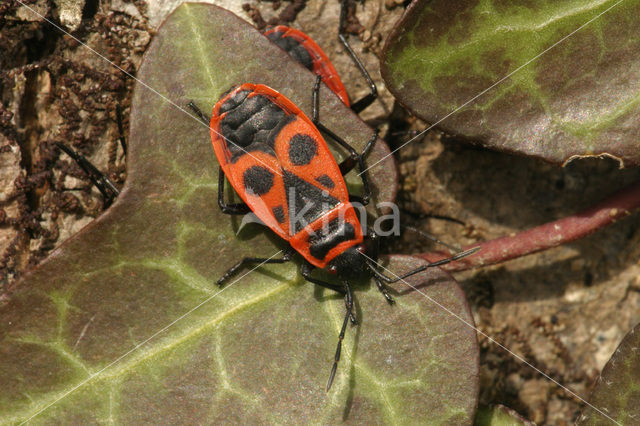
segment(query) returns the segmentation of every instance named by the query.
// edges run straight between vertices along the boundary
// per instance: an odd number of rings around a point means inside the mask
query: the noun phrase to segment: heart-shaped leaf
[[[640,13],[640,3],[611,0],[592,2],[573,0],[558,2],[535,0],[480,2],[476,1],[416,0],[398,23],[387,42],[382,63],[382,74],[391,92],[415,114],[447,131],[480,141],[493,148],[538,156],[547,160],[562,163],[577,156],[608,155],[616,157],[625,165],[640,165],[640,41],[637,36],[637,17]]]
[[[387,305],[373,284],[354,283],[359,325],[348,330],[336,379],[330,394],[324,391],[344,311],[344,300],[330,292],[304,282],[294,264],[264,266],[220,290],[214,284],[224,271],[244,256],[274,256],[285,244],[255,224],[236,233],[240,221],[222,214],[217,207],[217,169],[206,126],[180,110],[190,99],[208,110],[233,83],[252,82],[269,84],[309,110],[314,77],[245,22],[219,7],[187,3],[176,10],[158,32],[139,71],[132,112],[127,185],[115,204],[102,216],[64,244],[18,285],[18,290],[0,312],[0,424],[35,420],[45,423],[177,423],[194,424],[228,422],[283,423],[359,421],[471,423],[477,399],[478,350],[474,331],[460,320],[473,324],[462,290],[443,271],[433,270],[412,277],[408,282],[424,286],[418,293],[401,284],[396,306]],[[323,89],[321,118],[331,128],[361,148],[372,132],[329,91]],[[372,176],[379,201],[392,199],[397,175],[391,159]],[[400,273],[423,264],[422,260],[407,257],[393,257],[386,267]],[[389,150],[378,143],[370,161],[381,159]]]
[[[588,425],[611,424],[611,418],[620,424],[637,424],[640,414],[640,363],[640,324],[634,327],[624,338],[606,365],[597,381],[589,402],[592,407],[586,407],[576,424]],[[601,412],[605,413],[609,418],[605,417]]]

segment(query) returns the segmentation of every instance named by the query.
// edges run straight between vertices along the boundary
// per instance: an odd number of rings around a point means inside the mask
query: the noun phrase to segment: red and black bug
[[[379,289],[389,303],[394,303],[384,284],[393,283],[431,267],[441,265],[471,254],[473,249],[440,261],[425,265],[392,280],[377,269],[379,236],[370,229],[365,235],[352,202],[368,205],[370,198],[370,188],[364,160],[378,137],[375,133],[360,153],[318,121],[318,93],[322,79],[349,106],[348,98],[335,70],[323,53],[312,61],[317,77],[313,92],[313,111],[311,120],[293,103],[275,90],[260,84],[243,84],[225,93],[216,104],[210,121],[193,103],[189,104],[210,128],[213,147],[219,162],[218,203],[223,213],[235,215],[253,212],[271,229],[290,244],[281,259],[244,258],[230,268],[218,281],[219,286],[242,267],[250,264],[285,263],[297,252],[304,258],[300,272],[306,280],[344,295],[346,310],[327,386],[328,392],[334,379],[341,352],[341,346],[349,319],[355,324],[352,293],[349,280],[373,276]],[[85,158],[63,145],[59,144],[87,173],[103,195],[107,206],[118,194],[117,188]],[[372,87],[371,93],[350,107],[359,112],[376,98],[375,85],[347,42],[343,31],[347,2],[343,0],[340,27],[340,39]],[[363,195],[355,196],[348,193],[343,176],[358,165],[363,185]],[[349,152],[349,156],[338,165],[319,131],[323,131]],[[280,31],[279,39],[299,39],[306,48],[317,45],[298,31],[276,27],[273,31]],[[225,175],[244,203],[227,204],[224,200]],[[337,275],[339,283],[332,283],[310,276],[316,267]]]
[[[366,206],[370,200],[370,188],[364,160],[377,138],[375,133],[360,153],[318,121],[318,95],[321,80],[318,75],[313,91],[313,111],[311,120],[286,97],[268,86],[257,84],[242,84],[223,94],[214,107],[210,122],[193,103],[189,104],[202,119],[209,124],[214,150],[219,163],[218,204],[224,213],[235,215],[253,212],[271,229],[290,244],[282,258],[244,258],[230,268],[218,281],[220,285],[240,268],[252,264],[289,262],[296,251],[304,258],[300,272],[306,280],[345,295],[346,314],[342,326],[327,387],[331,388],[340,356],[342,342],[348,321],[356,322],[353,312],[353,299],[349,280],[373,275],[379,289],[390,304],[394,302],[384,285],[423,271],[429,267],[441,265],[471,253],[465,251],[451,258],[432,263],[409,272],[396,279],[389,278],[377,270],[378,235],[370,230],[365,237],[352,203],[357,201]],[[357,165],[360,170],[363,186],[363,195],[355,196],[348,194],[343,176]],[[338,165],[319,130],[327,134],[351,154]],[[224,200],[225,175],[244,203],[227,204]],[[314,268],[323,268],[338,276],[339,284],[332,283],[310,276]]]
[[[317,43],[302,31],[282,25],[280,25],[267,30],[264,35],[289,54],[294,59],[308,69],[321,77],[323,82],[348,106],[350,106],[349,98],[346,90],[335,68],[327,56]]]
[[[302,31],[281,25],[269,29],[263,34],[285,51],[294,59],[309,70],[321,77],[323,82],[348,106],[356,113],[360,112],[369,106],[377,97],[377,88],[366,69],[348,42],[348,35],[346,31],[346,24],[348,9],[347,0],[341,0],[341,9],[339,25],[339,39],[370,87],[370,92],[361,99],[351,104],[346,90],[335,68],[320,46]]]

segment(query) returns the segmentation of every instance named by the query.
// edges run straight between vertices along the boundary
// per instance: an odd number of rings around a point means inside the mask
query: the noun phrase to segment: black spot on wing
[[[243,173],[243,185],[248,194],[260,196],[267,194],[272,187],[274,182],[274,176],[272,172],[264,167],[255,165],[249,168]]]
[[[289,142],[288,153],[289,158],[292,164],[300,166],[309,164],[317,153],[317,143],[313,138],[306,134],[295,134]]]
[[[314,179],[318,182],[325,187],[329,189],[333,189],[335,187],[335,183],[333,181],[328,175],[324,174]]]
[[[310,245],[310,254],[317,259],[321,260],[324,259],[330,250],[342,242],[355,239],[355,230],[352,224],[338,218],[332,220],[325,226],[319,229],[314,233],[309,235],[308,241]]]
[[[313,58],[304,46],[293,37],[283,37],[283,33],[278,30],[267,35],[268,38],[277,45],[288,53],[291,57],[309,70],[313,70]]]
[[[333,208],[339,203],[339,200],[333,197],[325,191],[318,188],[290,172],[283,170],[284,183],[289,211],[290,231],[292,236]]]

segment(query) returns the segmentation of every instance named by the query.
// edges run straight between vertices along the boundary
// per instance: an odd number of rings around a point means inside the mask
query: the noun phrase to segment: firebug
[[[356,323],[350,280],[373,276],[381,293],[390,304],[395,303],[385,285],[396,282],[432,267],[444,264],[474,253],[477,249],[461,252],[449,258],[428,264],[393,279],[379,272],[377,262],[380,238],[372,229],[364,231],[352,203],[369,204],[371,196],[368,174],[363,162],[377,139],[377,132],[369,139],[361,154],[318,120],[320,82],[324,82],[350,108],[358,113],[378,97],[375,85],[364,67],[349,45],[344,30],[347,0],[343,0],[340,21],[340,40],[370,85],[371,93],[351,105],[346,90],[333,66],[317,44],[302,32],[281,25],[270,30],[265,34],[318,76],[312,92],[313,104],[312,119],[308,118],[292,101],[266,85],[246,83],[233,88],[222,95],[213,108],[212,116],[209,120],[192,101],[189,105],[210,129],[213,148],[219,163],[218,204],[224,214],[241,215],[252,212],[267,226],[290,245],[281,258],[244,258],[228,269],[218,281],[220,286],[241,268],[252,264],[283,263],[290,261],[296,252],[303,258],[300,271],[305,280],[344,295],[346,309],[326,389],[330,389],[334,379],[348,322]],[[85,158],[66,146],[57,145],[77,162],[103,194],[107,205],[119,194],[117,188]],[[361,173],[363,192],[360,196],[349,194],[343,176],[357,166]],[[325,133],[349,152],[349,156],[338,165],[320,131]],[[243,203],[226,204],[224,194],[225,176]],[[333,283],[311,276],[315,268],[325,269],[336,276],[339,283]]]
[[[318,44],[302,31],[282,25],[276,26],[267,30],[264,35],[285,51],[294,59],[302,65],[320,77],[325,84],[348,106],[355,112],[359,113],[370,105],[377,97],[377,88],[363,64],[349,43],[346,31],[346,24],[348,9],[347,4],[348,0],[341,0],[341,9],[339,25],[339,39],[342,44],[369,85],[370,93],[354,103],[350,102],[347,92],[335,68],[325,53]]]
[[[230,268],[218,281],[219,286],[242,267],[254,264],[289,262],[296,251],[304,258],[300,271],[305,280],[345,295],[346,311],[326,389],[330,390],[341,354],[341,346],[349,319],[354,323],[353,302],[350,280],[373,275],[379,289],[389,303],[394,302],[384,285],[471,254],[475,250],[467,251],[446,259],[423,266],[394,279],[385,275],[377,269],[378,235],[370,229],[365,236],[352,202],[358,202],[365,206],[370,200],[369,178],[363,162],[377,138],[377,133],[372,136],[360,153],[318,121],[319,104],[318,95],[321,79],[318,75],[313,90],[313,110],[311,120],[291,100],[266,85],[246,83],[233,88],[221,96],[215,105],[210,120],[191,101],[190,106],[209,125],[213,148],[219,164],[218,203],[223,213],[234,215],[240,215],[252,212],[267,226],[290,245],[281,258],[244,258]],[[359,196],[349,194],[343,176],[356,166],[360,169],[364,192]],[[351,154],[338,165],[319,130],[327,134]],[[235,204],[227,204],[224,199],[225,176],[243,202]],[[322,268],[337,276],[339,283],[331,283],[311,276],[314,268]]]

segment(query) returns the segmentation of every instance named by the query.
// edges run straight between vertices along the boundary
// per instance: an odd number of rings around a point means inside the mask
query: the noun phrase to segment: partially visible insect
[[[101,193],[103,197],[103,205],[105,209],[108,208],[119,194],[119,190],[115,185],[105,174],[100,171],[85,157],[69,147],[59,142],[55,142],[57,146],[76,162],[87,175],[93,184]]]
[[[98,170],[88,159],[71,148],[59,142],[55,142],[56,146],[64,152],[75,161],[78,165],[87,175],[90,180],[103,196],[103,208],[105,209],[110,206],[120,193],[120,191],[107,175]],[[119,141],[125,155],[127,150],[125,141],[121,107],[117,104],[116,109],[116,118],[119,134]]]
[[[275,90],[265,85],[245,83],[226,92],[215,104],[210,121],[191,101],[190,106],[210,128],[213,147],[219,163],[218,203],[223,213],[234,215],[246,214],[252,211],[261,221],[290,244],[281,259],[245,257],[230,268],[218,281],[220,285],[242,267],[253,264],[289,262],[296,251],[304,258],[300,271],[306,280],[344,295],[346,311],[326,389],[331,387],[340,357],[342,342],[348,321],[356,322],[353,312],[353,298],[349,280],[373,275],[380,291],[389,303],[394,303],[385,285],[423,271],[429,267],[441,265],[471,254],[476,250],[463,252],[447,259],[425,265],[394,279],[386,276],[377,269],[379,236],[374,232],[364,233],[352,202],[369,203],[371,194],[368,175],[363,162],[377,138],[377,133],[372,136],[360,153],[318,121],[320,75],[313,88],[313,111],[311,120],[290,100]],[[356,166],[360,169],[364,192],[359,196],[349,195],[343,176]],[[337,163],[318,129],[322,130],[350,153],[344,161]],[[225,175],[244,203],[227,204],[224,199]],[[338,277],[340,284],[332,283],[310,276],[314,268],[322,268]]]
[[[354,112],[359,113],[370,105],[377,97],[377,89],[375,84],[364,66],[348,42],[348,35],[346,31],[346,22],[348,10],[347,0],[341,0],[341,9],[339,25],[339,39],[367,82],[371,91],[361,99],[351,104],[346,90],[335,68],[328,57],[316,42],[302,31],[282,25],[267,29],[264,35],[289,54],[292,58],[317,75],[321,77],[323,82],[341,99],[343,103],[351,108]]]

